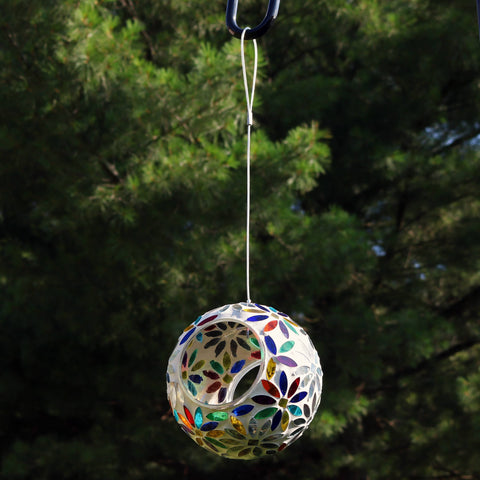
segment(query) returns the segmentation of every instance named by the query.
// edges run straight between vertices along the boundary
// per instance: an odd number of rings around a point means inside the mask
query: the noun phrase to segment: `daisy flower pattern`
[[[185,433],[191,437],[198,445],[212,453],[232,459],[251,459],[279,452],[298,439],[311,422],[320,403],[322,388],[322,371],[318,354],[306,331],[286,314],[265,305],[250,303],[236,303],[215,309],[200,316],[184,330],[169,360],[167,371],[167,393],[175,419]]]

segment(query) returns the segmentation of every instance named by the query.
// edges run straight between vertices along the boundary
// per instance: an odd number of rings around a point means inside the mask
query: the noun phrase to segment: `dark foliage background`
[[[320,410],[307,435],[279,456],[254,462],[226,461],[203,452],[176,427],[166,399],[164,373],[168,357],[182,328],[208,309],[244,299],[245,109],[238,40],[230,38],[224,26],[224,0],[5,0],[1,5],[0,134],[0,440],[2,479],[293,479],[480,479],[480,275],[479,46],[474,2],[413,0],[284,0],[276,26],[260,41],[261,72],[255,106],[256,129],[253,142],[252,299],[287,311],[308,330],[319,351],[325,371],[325,393]],[[267,7],[261,0],[242,0],[238,24],[257,24]]]

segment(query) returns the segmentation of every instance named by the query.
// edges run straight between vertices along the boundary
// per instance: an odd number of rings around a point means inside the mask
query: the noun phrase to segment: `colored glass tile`
[[[289,404],[288,409],[292,415],[297,416],[303,415],[302,414],[302,410],[296,405],[290,405]]]
[[[271,359],[268,361],[266,373],[268,381],[269,380],[271,380],[275,373],[276,369],[276,364],[272,357]]]
[[[209,431],[213,430],[218,426],[218,422],[208,422],[201,426],[200,430],[203,431]]]
[[[298,426],[302,425],[306,423],[306,420],[302,418],[298,418],[300,419],[296,419],[293,423],[294,423],[294,425]]]
[[[196,329],[192,329],[186,333],[180,342],[180,346],[181,345],[187,342],[188,339],[194,334],[195,330]]]
[[[212,360],[211,359],[210,364],[215,371],[220,374],[223,374],[224,372],[224,370],[221,364],[218,362],[214,360]]]
[[[239,337],[237,337],[237,341],[240,346],[247,350],[251,350],[251,348],[246,341]]]
[[[248,432],[250,436],[254,436],[257,434],[258,430],[258,423],[256,419],[254,418],[252,418],[249,423],[248,428]]]
[[[272,417],[276,413],[278,409],[275,407],[271,407],[262,410],[256,413],[257,414],[253,417],[256,419],[263,419]]]
[[[238,345],[235,340],[231,340],[230,343],[230,349],[232,353],[232,354],[235,358],[237,355]]]
[[[219,390],[218,397],[219,403],[225,402],[223,401],[225,400],[227,393],[227,388],[222,388]]]
[[[258,396],[253,396],[252,399],[255,403],[257,403],[261,405],[272,405],[276,403],[276,400],[271,397],[264,395],[256,395]]]
[[[279,384],[282,395],[286,396],[288,386],[288,382],[287,377],[285,371],[282,371],[280,375]]]
[[[259,350],[256,351],[251,353],[251,357],[257,359],[261,359],[262,356],[262,352]]]
[[[268,312],[268,310],[265,306],[255,303],[255,306],[267,312]]]
[[[235,374],[241,371],[246,362],[245,360],[239,360],[233,365],[231,369],[231,373]]]
[[[250,448],[247,448],[242,450],[238,453],[238,457],[240,458],[245,456],[249,454],[251,450]]]
[[[301,392],[297,394],[290,400],[293,403],[297,403],[301,401],[307,396],[307,392]]]
[[[274,355],[276,355],[277,351],[277,348],[273,339],[269,336],[265,336],[264,340],[266,345],[270,352]]]
[[[193,427],[191,423],[187,420],[187,418],[180,413],[178,413],[178,416],[182,422],[183,422],[185,426],[191,430]]]
[[[258,340],[253,336],[249,338],[250,343],[257,348],[261,347],[260,346]]]
[[[282,364],[291,367],[296,367],[297,365],[297,363],[292,359],[288,357],[279,355],[276,358],[277,361]]]
[[[199,332],[196,336],[197,341],[201,343],[203,340],[203,333],[201,332]]]
[[[263,310],[254,308],[247,308],[243,309],[244,312],[253,313],[259,313],[263,314],[264,312]]]
[[[268,332],[273,330],[277,327],[278,323],[277,319],[268,323],[267,324],[264,328],[264,332]]]
[[[193,383],[199,384],[203,381],[203,377],[200,375],[190,375],[189,378]]]
[[[200,360],[190,369],[194,372],[202,368],[205,364],[205,360]]]
[[[204,347],[205,348],[209,348],[219,343],[220,342],[220,338],[213,338],[213,339],[206,343]]]
[[[274,431],[278,426],[279,425],[282,418],[282,410],[278,410],[273,417],[271,426],[271,430]]]
[[[187,383],[188,389],[192,395],[196,396],[197,394],[197,390],[193,382],[189,381],[188,380],[188,385]]]
[[[226,420],[228,418],[228,414],[229,413],[217,411],[219,412],[212,412],[207,415],[207,418],[210,420],[219,422],[222,421]]]
[[[234,416],[230,416],[230,420],[233,427],[241,434],[245,436],[246,436],[246,432],[245,428],[240,420]]]
[[[206,331],[205,336],[210,338],[219,337],[223,335],[223,332],[219,330],[214,329],[212,330]]]
[[[254,406],[252,405],[241,405],[233,410],[232,413],[236,417],[245,415],[249,413],[253,410]]]
[[[262,446],[263,448],[272,449],[272,448],[275,449],[279,446],[273,443],[262,443]],[[275,453],[277,452],[273,452],[271,453]],[[269,453],[267,452],[266,452],[267,454]]]
[[[223,379],[224,383],[228,384],[232,382],[233,378],[231,375],[227,374],[223,377]]]
[[[230,429],[226,428],[225,431],[226,433],[232,437],[237,440],[244,440],[244,436],[235,430]],[[224,440],[225,443],[228,443],[226,442],[228,441]],[[235,444],[237,443],[236,441]]]
[[[212,315],[199,322],[198,325],[200,326],[204,325],[209,322],[215,319],[219,315]]]
[[[186,417],[191,425],[195,424],[194,423],[194,419],[191,413],[187,407],[185,406],[184,405],[184,410]]]
[[[264,388],[268,393],[276,398],[280,398],[280,392],[275,385],[271,382],[267,380],[262,380],[262,384]]]
[[[223,443],[219,441],[214,438],[207,436],[203,439],[206,441],[216,446],[216,447],[223,448],[223,449],[227,448]]]
[[[285,325],[283,321],[280,321],[279,325],[280,327],[280,329],[284,336],[288,339],[289,337],[289,333],[288,329]]]
[[[288,399],[284,398],[282,398],[281,400],[280,398],[279,405],[280,407],[285,408],[288,404]]]
[[[203,423],[203,416],[202,411],[200,407],[197,407],[197,408],[195,411],[194,423],[197,428],[200,428]]]
[[[195,349],[192,353],[188,363],[188,367],[191,367],[193,364],[196,358],[198,351],[198,349]]]
[[[208,387],[206,391],[208,393],[213,393],[219,390],[222,385],[221,382],[217,381],[218,382],[215,382]]]
[[[294,326],[290,322],[286,320],[285,322],[284,322],[287,327],[296,334],[298,335],[298,333]]]
[[[247,317],[247,321],[254,322],[262,321],[268,319],[269,317],[269,315],[255,315],[248,318]]]
[[[222,352],[225,347],[226,343],[225,341],[221,341],[216,347],[215,350],[215,355],[217,356]]]
[[[220,377],[217,373],[210,371],[203,370],[203,375],[204,375],[209,378],[215,380],[220,378]]]
[[[285,431],[287,428],[290,420],[289,415],[287,410],[285,410],[282,415],[281,422],[281,427],[282,431]]]
[[[228,352],[225,352],[223,358],[223,362],[222,362],[225,369],[226,370],[228,370],[230,368],[231,364],[231,358]]]
[[[219,323],[216,325],[222,330],[226,330],[227,328],[227,324],[223,322]]]
[[[294,341],[287,341],[280,347],[279,352],[281,353],[285,353],[291,350],[293,347],[295,343]]]
[[[188,356],[187,352],[185,352],[182,359],[182,366],[185,367],[187,366]]]
[[[308,404],[305,404],[304,407],[304,415],[308,418],[310,417],[311,413],[311,412],[310,408]]]
[[[213,430],[209,432],[208,432],[206,436],[206,438],[219,438],[223,436],[224,435],[224,431],[220,430]]]
[[[182,331],[186,332],[190,331],[190,330],[195,328],[195,325],[190,325],[188,326]]]
[[[299,377],[295,379],[290,386],[290,387],[287,394],[288,398],[292,397],[292,395],[294,395],[298,388],[300,381],[300,377]]]
[[[261,448],[257,447],[255,447],[252,452],[254,456],[259,457],[263,455],[263,450]]]

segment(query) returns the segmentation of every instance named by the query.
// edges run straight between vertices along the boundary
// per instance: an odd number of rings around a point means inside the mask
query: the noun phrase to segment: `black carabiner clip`
[[[280,2],[280,0],[269,0],[267,12],[261,23],[255,27],[248,30],[245,34],[245,39],[249,40],[258,38],[267,32],[273,22],[277,18]],[[228,0],[226,14],[226,25],[231,34],[237,38],[241,38],[242,33],[244,29],[240,28],[236,23],[236,19],[238,4],[238,0]]]

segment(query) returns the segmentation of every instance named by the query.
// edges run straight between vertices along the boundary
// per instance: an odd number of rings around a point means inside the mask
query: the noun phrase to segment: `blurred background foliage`
[[[181,330],[200,314],[216,306],[244,300],[245,210],[245,109],[238,40],[231,38],[224,27],[225,0],[5,0],[1,6],[0,135],[0,439],[2,479],[276,479],[480,479],[480,221],[479,92],[480,56],[474,2],[413,0],[284,0],[275,27],[260,41],[261,65],[255,108],[252,168],[252,299],[287,311],[307,329],[319,351],[325,371],[325,393],[320,409],[308,433],[280,456],[254,462],[233,462],[209,455],[181,433],[169,411],[165,389],[165,364]],[[264,0],[241,0],[238,23],[257,25],[267,8]]]

